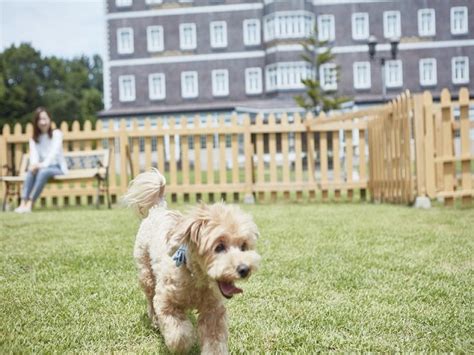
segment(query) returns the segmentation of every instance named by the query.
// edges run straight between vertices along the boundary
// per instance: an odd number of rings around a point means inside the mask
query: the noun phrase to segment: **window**
[[[181,93],[183,98],[194,98],[198,97],[198,73],[195,71],[188,71],[186,72],[182,72],[181,75]]]
[[[467,57],[456,57],[452,58],[452,80],[453,84],[462,84],[469,83],[469,58]]]
[[[147,48],[149,52],[154,52],[163,51],[164,49],[163,28],[162,26],[150,26],[148,27],[147,28]]]
[[[117,31],[117,50],[119,54],[130,54],[134,52],[133,28],[119,28]]]
[[[261,43],[260,26],[260,21],[257,19],[249,19],[243,21],[243,25],[244,43],[246,45],[258,45]]]
[[[166,95],[165,76],[163,73],[153,73],[148,76],[149,92],[149,96],[150,100],[160,100],[165,99]]]
[[[161,4],[162,2],[162,0],[146,0],[146,3],[149,4]]]
[[[257,67],[253,67],[255,68],[246,68],[245,73],[245,86],[246,94],[261,94],[262,92],[262,69]]]
[[[353,72],[354,88],[357,89],[369,89],[371,86],[371,69],[370,62],[355,62],[353,65]]]
[[[418,11],[418,30],[419,36],[433,36],[436,34],[435,17],[435,10],[433,9],[421,9],[419,10]]]
[[[463,34],[468,33],[468,12],[467,7],[455,7],[451,8],[451,33],[454,34]]]
[[[326,91],[338,90],[337,89],[337,69],[335,64],[333,63],[326,63],[328,64],[324,64],[319,67],[320,77],[321,88]]]
[[[384,31],[384,37],[389,39],[393,38],[397,38],[401,37],[401,33],[400,12],[398,11],[387,11],[383,13]]]
[[[312,32],[314,28],[314,16],[312,13],[304,11],[290,11],[286,12],[276,12],[264,17],[264,40],[268,42],[275,39],[298,38],[308,37]]]
[[[420,85],[425,86],[429,86],[438,84],[437,83],[437,63],[435,58],[423,58],[425,59],[420,59],[419,63],[420,79]]]
[[[322,15],[318,16],[318,37],[319,41],[331,41],[335,40],[335,24],[334,15]]]
[[[212,92],[213,96],[225,96],[229,95],[229,89],[228,70],[222,69],[218,70],[212,70]]]
[[[352,15],[352,36],[354,40],[364,40],[368,39],[369,35],[369,17],[368,13],[355,13],[353,14]]]
[[[281,62],[279,63],[273,64],[266,66],[266,91],[272,91],[282,89],[300,89],[305,87],[300,80],[311,77],[313,73],[311,66],[305,62]]]
[[[389,88],[395,88],[400,87],[403,85],[403,81],[402,64],[401,60],[390,60],[386,62],[385,67],[385,75],[386,87]]]
[[[116,0],[115,3],[117,7],[122,7],[131,6],[132,4],[132,0]]]
[[[196,47],[196,25],[193,23],[187,23],[183,24],[180,24],[180,48],[184,50],[195,49]]]
[[[122,76],[119,76],[119,100],[122,102],[127,102],[134,101],[136,97],[135,96],[135,77],[132,75],[126,75]]]
[[[227,47],[227,29],[226,22],[224,21],[216,21],[210,23],[210,37],[211,47],[216,48],[222,48]]]

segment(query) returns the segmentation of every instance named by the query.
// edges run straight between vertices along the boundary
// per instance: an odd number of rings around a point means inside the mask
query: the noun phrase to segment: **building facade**
[[[262,1],[212,0],[106,0],[106,17],[108,56],[104,62],[104,91],[105,109],[102,116],[121,116],[192,112],[292,110],[296,107],[293,97],[305,91],[300,79],[312,75],[314,69],[301,59],[302,50],[301,41],[311,34],[317,23],[319,40],[328,41],[336,57],[334,62],[321,66],[318,70],[322,87],[327,90],[336,90],[341,95],[351,97],[357,105],[374,103],[393,96],[406,89],[417,92],[429,89],[437,96],[444,87],[456,92],[462,86],[473,88],[474,62],[474,0],[295,0],[289,1],[267,0]],[[378,42],[375,59],[371,60],[368,53],[368,38],[376,35]],[[389,41],[396,37],[400,41],[396,59],[391,58]],[[382,75],[381,57],[386,60]],[[383,77],[386,89],[382,85]]]

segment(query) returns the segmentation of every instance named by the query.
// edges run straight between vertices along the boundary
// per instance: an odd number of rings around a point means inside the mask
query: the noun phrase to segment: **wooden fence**
[[[172,200],[212,200],[222,199],[238,201],[253,199],[261,201],[316,199],[353,199],[355,193],[365,199],[367,184],[366,167],[367,161],[366,122],[328,120],[323,116],[316,118],[310,114],[303,118],[298,114],[290,115],[284,114],[280,117],[259,115],[251,121],[248,115],[233,115],[227,119],[223,116],[194,117],[192,121],[185,117],[163,120],[139,119],[99,122],[94,130],[88,121],[81,130],[77,121],[70,128],[64,121],[60,127],[64,134],[64,150],[86,150],[109,147],[112,151],[110,174],[110,190],[114,202],[126,190],[129,180],[140,172],[156,166],[167,176],[167,192]],[[12,132],[9,126],[5,126],[0,137],[0,164],[17,169],[23,153],[27,151],[28,140],[31,135],[32,126],[28,124],[24,131],[17,123]],[[41,204],[66,205],[89,204],[96,192],[91,184],[66,184],[62,186],[47,186],[42,196]],[[8,174],[4,167],[1,174]]]
[[[386,105],[360,111],[340,114],[332,117],[294,114],[270,115],[259,115],[251,119],[248,115],[179,117],[99,121],[94,129],[89,121],[81,128],[76,121],[70,126],[63,122],[60,128],[64,134],[64,150],[69,151],[109,148],[112,152],[110,171],[110,190],[114,202],[125,192],[131,178],[153,166],[159,168],[167,178],[167,191],[169,198],[175,201],[214,200],[223,199],[235,201],[250,200],[264,201],[287,200],[340,200],[365,199],[369,189],[371,199],[385,202],[411,204],[417,196],[442,197],[448,206],[458,197],[469,204],[473,195],[472,180],[472,139],[469,134],[474,124],[469,119],[469,95],[466,89],[461,89],[457,102],[452,102],[448,91],[443,91],[441,103],[435,105],[429,93],[412,96],[407,92]],[[24,131],[18,123],[13,130],[7,125],[0,136],[0,156],[1,174],[8,174],[6,167],[18,169],[22,155],[26,150],[33,126],[27,125]],[[91,184],[55,184],[47,187],[42,196],[41,204],[62,206],[91,204],[96,188]]]
[[[474,157],[474,142],[470,131],[474,128],[474,121],[469,119],[469,108],[473,106],[469,99],[469,92],[465,87],[459,90],[458,101],[452,101],[450,92],[446,89],[442,91],[440,103],[434,103],[430,91],[412,96],[407,92],[402,94],[387,105],[381,114],[369,121],[369,148],[370,158],[369,189],[373,200],[397,203],[412,203],[416,197],[441,198],[446,205],[453,205],[456,198],[460,198],[465,205],[469,205],[474,195],[473,183],[474,171],[473,165]]]

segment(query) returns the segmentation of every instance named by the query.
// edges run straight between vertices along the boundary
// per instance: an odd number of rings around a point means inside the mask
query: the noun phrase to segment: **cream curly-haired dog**
[[[187,310],[195,309],[198,313],[197,325],[201,349],[204,354],[227,354],[228,325],[224,301],[243,290],[235,286],[234,281],[248,278],[258,267],[260,257],[255,250],[258,230],[250,215],[245,213],[237,207],[220,203],[209,205],[201,204],[185,215],[177,211],[168,210],[164,198],[165,179],[156,168],[151,171],[140,174],[132,182],[123,200],[144,218],[137,234],[134,252],[134,256],[139,269],[139,280],[148,301],[148,314],[153,324],[159,327],[168,348],[173,352],[184,353],[189,351],[194,344],[196,339],[192,324],[186,314]]]

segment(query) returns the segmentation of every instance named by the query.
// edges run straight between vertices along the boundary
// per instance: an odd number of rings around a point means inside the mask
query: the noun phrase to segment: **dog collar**
[[[187,246],[185,245],[181,245],[174,254],[172,258],[175,262],[177,267],[179,267],[184,264],[186,264],[186,258]]]

